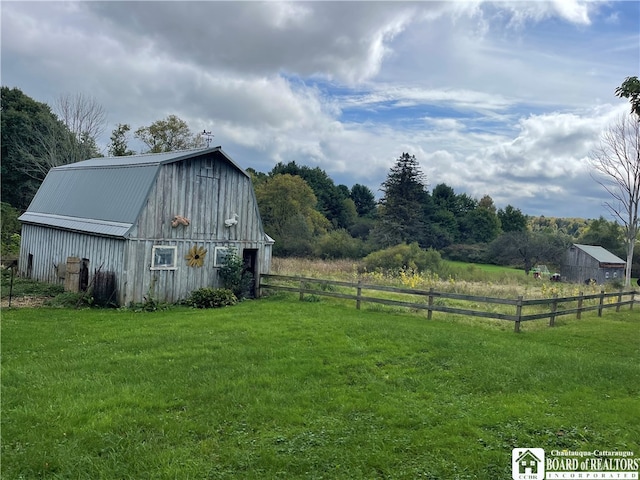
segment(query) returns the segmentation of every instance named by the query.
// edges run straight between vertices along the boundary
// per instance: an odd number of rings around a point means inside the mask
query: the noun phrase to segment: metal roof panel
[[[104,221],[131,223],[135,221],[153,183],[159,167],[158,165],[138,165],[125,168],[51,169],[26,212],[94,219]]]
[[[601,263],[617,263],[626,264],[626,262],[601,246],[586,245],[578,244],[574,244],[574,246],[580,249]]]
[[[61,166],[55,168],[65,170],[78,168],[111,167],[122,167],[142,165],[158,165],[183,160],[194,156],[198,156],[218,149],[204,149],[203,148],[190,150],[176,151],[160,153],[113,157],[99,157]]]
[[[124,237],[131,227],[131,223],[110,222],[93,219],[80,218],[57,215],[27,212],[20,216],[19,220],[25,223],[55,227],[67,230],[71,230],[109,236]]]
[[[36,217],[40,224],[45,224],[47,220],[57,219],[51,226],[63,228],[63,222],[72,222],[76,230],[85,223],[87,232],[98,233],[91,222],[101,222],[102,226],[113,223],[131,226],[135,222],[149,194],[162,165],[211,155],[218,161],[226,162],[248,177],[250,176],[218,147],[209,148],[108,158],[96,158],[57,167],[50,170],[27,210],[28,216],[20,217],[26,221],[35,221]]]

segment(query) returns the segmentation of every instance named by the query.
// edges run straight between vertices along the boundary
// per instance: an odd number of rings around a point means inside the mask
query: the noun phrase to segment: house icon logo
[[[513,480],[544,480],[545,472],[544,468],[545,454],[544,449],[540,448],[516,448],[512,450],[512,476]]]

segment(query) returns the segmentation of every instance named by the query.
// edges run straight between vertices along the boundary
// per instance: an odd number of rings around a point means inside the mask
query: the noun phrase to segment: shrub
[[[443,251],[444,255],[448,260],[465,262],[470,263],[487,263],[488,249],[487,244],[455,244],[446,247]]]
[[[327,259],[332,259],[349,258],[354,259],[361,258],[364,250],[364,243],[362,239],[352,237],[347,230],[340,230],[332,231],[320,237],[317,241],[314,247],[314,255],[320,258]]]
[[[216,289],[209,287],[205,287],[192,291],[186,302],[189,305],[194,308],[216,308],[235,305],[238,301],[236,295],[229,289]]]
[[[625,282],[624,279],[617,278],[617,279],[612,280],[610,283],[611,288],[615,290],[623,290],[625,286]]]
[[[371,271],[380,270],[398,272],[403,269],[412,269],[418,271],[426,271],[439,272],[442,266],[442,259],[438,251],[430,248],[426,250],[420,248],[416,242],[411,244],[401,244],[371,253],[365,257],[363,261],[366,268]]]
[[[223,288],[232,291],[237,300],[250,296],[253,279],[252,274],[244,269],[244,260],[238,256],[235,248],[230,248],[225,258],[222,266],[219,270],[219,274],[222,281]]]

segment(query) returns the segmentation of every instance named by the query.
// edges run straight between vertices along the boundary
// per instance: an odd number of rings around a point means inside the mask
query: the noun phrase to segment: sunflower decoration
[[[189,267],[202,267],[204,263],[204,259],[206,255],[207,250],[200,246],[192,246],[189,251],[185,258]]]

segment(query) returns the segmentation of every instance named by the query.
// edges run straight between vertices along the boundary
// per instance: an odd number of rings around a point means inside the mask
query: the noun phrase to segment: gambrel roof
[[[597,261],[602,264],[621,264],[626,265],[626,262],[601,246],[586,245],[578,244],[574,244],[574,247],[578,248],[593,258]]]
[[[48,173],[26,212],[18,219],[22,222],[96,234],[121,237],[125,236],[136,220],[142,209],[162,165],[211,154],[216,158],[228,163],[244,175],[249,175],[223,152],[220,147],[154,154],[97,158],[52,168]]]

